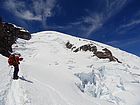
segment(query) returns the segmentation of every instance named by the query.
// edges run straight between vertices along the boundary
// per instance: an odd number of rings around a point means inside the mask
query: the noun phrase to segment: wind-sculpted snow
[[[32,39],[28,41],[23,40],[19,39],[16,44],[11,47],[13,47],[13,51],[21,53],[24,60],[20,65],[20,71],[19,76],[21,77],[18,81],[13,81],[11,77],[13,71],[7,64],[7,58],[0,56],[0,78],[2,81],[0,84],[0,105],[139,105],[140,103],[139,96],[140,98],[140,65],[140,58],[133,55],[107,45],[102,44],[98,42],[88,40],[79,38],[56,32],[50,31],[41,32],[32,34]],[[105,48],[109,49],[115,57],[119,59],[123,63],[114,62],[110,62],[109,59],[100,59],[96,56],[92,56],[92,52],[88,52],[80,51],[75,53],[67,49],[65,44],[69,41],[79,48],[81,45],[85,45],[89,43],[93,43],[97,48],[100,51]],[[10,70],[11,72],[9,76]]]

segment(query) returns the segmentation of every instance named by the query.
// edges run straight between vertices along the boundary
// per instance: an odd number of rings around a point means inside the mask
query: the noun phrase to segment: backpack
[[[15,65],[17,63],[16,58],[13,57],[15,56],[10,56],[8,60],[9,65]]]
[[[8,59],[8,61],[9,65],[13,65],[13,57],[11,55]]]

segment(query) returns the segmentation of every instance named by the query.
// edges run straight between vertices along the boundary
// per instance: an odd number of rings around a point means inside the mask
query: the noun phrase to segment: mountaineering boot
[[[15,80],[16,80],[20,77],[18,76],[12,78]]]

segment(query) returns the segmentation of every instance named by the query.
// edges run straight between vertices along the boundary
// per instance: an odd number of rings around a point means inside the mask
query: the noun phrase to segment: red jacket
[[[14,65],[12,66],[20,64],[20,62],[18,62],[23,60],[23,58],[18,57],[20,56],[10,55],[8,61],[9,65]]]

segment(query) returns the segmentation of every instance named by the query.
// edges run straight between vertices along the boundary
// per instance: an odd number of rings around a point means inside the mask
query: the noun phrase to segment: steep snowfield
[[[20,53],[24,59],[20,66],[20,80],[12,80],[12,73],[13,71],[11,67],[8,67],[7,58],[0,55],[0,105],[140,105],[140,71],[140,58],[133,55],[112,47],[96,42],[84,39],[74,37],[60,33],[51,31],[46,31],[32,34],[32,38],[30,41],[26,41],[19,39],[17,44],[13,46],[14,51]],[[69,41],[75,45],[78,46],[89,43],[90,42],[96,45],[100,49],[107,48],[112,51],[113,55],[119,59],[123,63],[111,62],[107,59],[98,59],[96,56],[92,57],[93,54],[90,52],[84,52],[82,51],[75,53],[65,47],[65,42]]]

